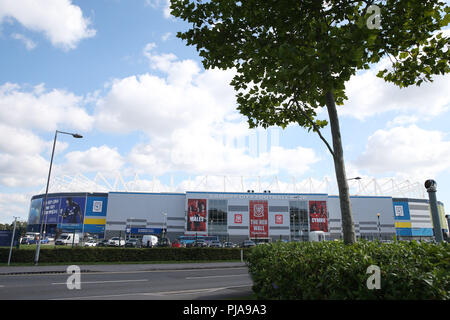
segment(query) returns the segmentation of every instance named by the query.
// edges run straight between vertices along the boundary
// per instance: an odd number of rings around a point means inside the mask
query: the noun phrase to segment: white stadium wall
[[[114,236],[153,234],[161,233],[163,229],[167,231],[167,235],[172,241],[181,235],[214,235],[225,241],[240,242],[246,239],[252,239],[260,241],[291,240],[308,240],[313,231],[322,231],[328,240],[342,238],[339,197],[325,194],[229,192],[197,192],[175,193],[113,192],[102,194],[105,201],[103,206],[104,216],[98,217],[99,213],[86,213],[86,218],[80,230],[94,230],[100,238],[104,237],[108,239]],[[370,239],[392,239],[396,236],[411,237],[415,235],[410,225],[418,221],[409,218],[409,210],[405,206],[405,217],[395,217],[394,208],[398,203],[419,202],[414,199],[396,199],[386,196],[350,196],[351,201],[355,231],[358,238]],[[31,206],[30,213],[30,220],[38,214],[39,210]],[[90,201],[98,200],[94,195],[84,193],[90,204],[86,207],[91,207]],[[43,195],[32,196],[32,205],[40,199]],[[63,193],[64,197],[77,196],[79,193]],[[63,194],[50,194],[49,198],[58,196]],[[423,204],[427,207],[427,200],[420,200]],[[413,214],[415,206],[410,204],[410,208]],[[420,217],[428,213],[424,210]],[[427,229],[431,226],[427,219]],[[33,227],[39,229],[39,225],[34,224]],[[423,231],[419,236],[424,237]]]
[[[356,236],[360,238],[371,239],[377,239],[381,232],[381,239],[392,239],[395,235],[395,224],[393,212],[393,203],[391,197],[379,197],[357,196],[351,196],[350,198]],[[328,196],[329,212],[329,216],[330,238],[335,239],[341,238],[341,216],[339,200],[338,196]],[[378,228],[378,212],[380,215],[379,221],[380,227],[380,231]]]

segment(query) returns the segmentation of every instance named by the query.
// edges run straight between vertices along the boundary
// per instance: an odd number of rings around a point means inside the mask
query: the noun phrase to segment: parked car
[[[177,240],[173,242],[172,241],[171,247],[173,248],[177,248],[184,247],[182,243]]]
[[[39,240],[37,239],[28,239],[28,244],[34,245],[32,244],[38,244]],[[41,243],[42,245],[44,242],[44,240],[42,240]]]
[[[160,238],[157,245],[159,247],[171,247],[171,243],[170,239],[166,238]]]
[[[85,245],[83,246],[88,247],[93,247],[97,246],[97,242],[94,240],[89,240],[83,244]]]
[[[217,240],[212,240],[214,241],[210,241],[209,246],[209,247],[218,248],[222,248],[222,244],[221,242]]]
[[[56,239],[55,244],[56,245],[66,245],[77,244],[80,242],[80,238],[79,234],[75,233],[63,233]],[[45,240],[44,238],[43,241]]]
[[[124,246],[125,244],[125,240],[118,237],[114,237],[110,239],[109,238],[108,245],[111,246],[117,247],[121,246]]]
[[[231,242],[225,242],[223,245],[224,248],[233,248],[237,246]]]
[[[194,241],[193,246],[194,247],[207,247],[208,245],[206,241],[202,239],[198,239]]]
[[[142,239],[142,246],[145,247],[152,247],[157,245],[158,243],[158,237],[154,235],[144,235]]]
[[[142,244],[140,240],[135,238],[130,238],[132,239],[128,239],[125,244],[125,247],[129,247],[140,248],[142,247]]]
[[[246,240],[242,243],[242,247],[245,248],[247,248],[252,247],[256,245],[254,241],[250,240]]]
[[[96,246],[99,247],[104,247],[108,246],[108,240],[100,240],[99,243],[98,241]]]

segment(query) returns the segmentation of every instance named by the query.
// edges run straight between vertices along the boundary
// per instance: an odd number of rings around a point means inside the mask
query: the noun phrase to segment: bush
[[[240,249],[236,248],[99,248],[91,247],[87,248],[83,247],[58,247],[54,248],[40,248],[39,262],[44,263],[61,263],[84,262],[88,263],[93,262],[130,262],[153,261],[183,261],[240,260]],[[13,249],[11,263],[31,263],[34,261],[35,251],[26,249]],[[9,248],[0,248],[0,262],[6,263],[8,259]]]
[[[248,255],[249,271],[253,280],[253,291],[258,299],[323,299],[338,300],[349,299],[353,300],[380,299],[450,299],[450,245],[446,243],[438,244],[409,242],[391,243],[384,243],[360,241],[353,245],[346,245],[339,241],[332,242],[275,243],[254,247]],[[381,271],[381,289],[368,290],[366,283],[371,274],[367,274],[367,269],[371,264],[379,267]]]

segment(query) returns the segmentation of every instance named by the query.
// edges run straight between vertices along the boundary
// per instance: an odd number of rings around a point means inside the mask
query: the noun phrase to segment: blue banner
[[[58,221],[60,206],[61,198],[57,197],[53,198],[47,198],[47,202],[44,211],[44,221],[42,221],[46,224],[56,224],[60,221]]]
[[[28,223],[29,226],[36,225],[40,223],[40,217],[42,206],[43,199],[39,198],[37,199],[32,200],[30,208]]]
[[[161,228],[128,228],[127,231],[130,230],[129,234],[130,233],[133,234],[161,234],[163,229]]]

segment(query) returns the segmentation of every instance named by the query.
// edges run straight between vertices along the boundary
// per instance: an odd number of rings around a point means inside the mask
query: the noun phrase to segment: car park
[[[222,244],[221,242],[217,240],[214,240],[209,243],[209,247],[218,248],[222,248]]]
[[[140,240],[135,238],[130,238],[132,239],[128,239],[125,244],[125,247],[129,247],[140,248],[142,247],[142,244]]]
[[[98,241],[96,246],[99,247],[104,247],[108,246],[108,240],[100,240],[99,243]]]
[[[208,245],[206,241],[202,239],[198,239],[194,241],[193,246],[194,247],[207,247]]]
[[[109,246],[117,247],[121,246],[124,246],[125,244],[125,240],[122,239],[118,237],[114,237],[110,239],[109,238],[108,245]]]
[[[171,246],[172,248],[176,248],[185,247],[180,241],[176,240],[177,241],[172,242]]]
[[[80,242],[80,238],[79,234],[75,233],[63,233],[59,235],[55,242],[55,245],[76,245]]]
[[[237,246],[231,242],[225,242],[223,245],[224,248],[233,248]]]
[[[157,244],[157,247],[171,247],[171,243],[170,239],[166,238],[160,238]]]
[[[157,245],[158,243],[158,237],[154,235],[144,235],[142,238],[142,243],[143,247],[153,247]]]
[[[246,240],[242,243],[242,247],[245,248],[247,248],[252,247],[256,245],[254,241],[250,240]]]
[[[83,244],[85,245],[83,246],[88,247],[93,247],[97,246],[97,241],[93,240],[89,240]]]

